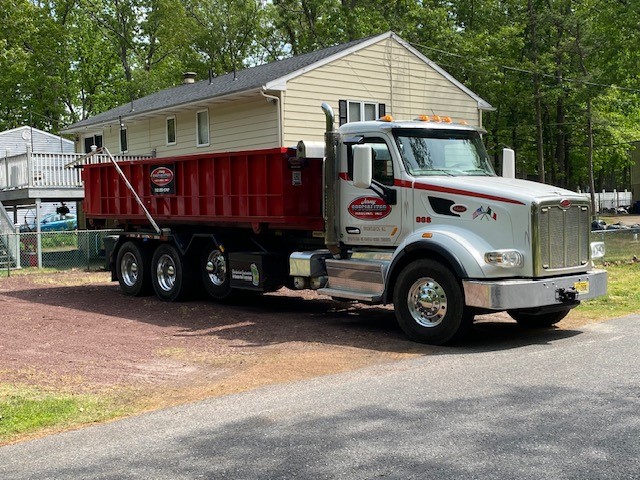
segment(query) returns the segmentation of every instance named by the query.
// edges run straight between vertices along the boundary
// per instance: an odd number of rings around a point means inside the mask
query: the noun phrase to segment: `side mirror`
[[[502,176],[505,178],[515,178],[515,154],[514,150],[507,148],[503,149],[502,170]]]
[[[353,145],[353,185],[359,188],[370,188],[372,181],[372,150],[370,146],[366,145]]]

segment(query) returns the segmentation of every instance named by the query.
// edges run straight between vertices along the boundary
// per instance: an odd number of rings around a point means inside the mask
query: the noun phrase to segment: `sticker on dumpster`
[[[157,166],[150,172],[151,188],[152,194],[157,195],[162,195],[175,194],[175,182],[174,165],[160,165],[162,166]]]

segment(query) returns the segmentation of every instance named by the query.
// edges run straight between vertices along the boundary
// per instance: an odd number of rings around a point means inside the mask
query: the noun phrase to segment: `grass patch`
[[[9,384],[0,384],[0,444],[7,443],[17,439],[26,437],[30,434],[64,430],[76,426],[99,422],[128,414],[128,409],[123,408],[121,401],[109,396],[53,392],[33,387],[21,386]]]
[[[50,274],[60,273],[60,269],[50,268],[40,268],[42,269],[34,268],[24,268],[20,269],[12,270],[9,272],[5,269],[0,270],[0,278],[4,278],[16,276],[24,276]]]
[[[608,292],[605,296],[582,302],[580,306],[575,309],[575,315],[584,318],[589,318],[598,320],[602,319],[613,318],[640,312],[640,263],[621,263],[619,264],[610,264],[605,267],[608,273]]]

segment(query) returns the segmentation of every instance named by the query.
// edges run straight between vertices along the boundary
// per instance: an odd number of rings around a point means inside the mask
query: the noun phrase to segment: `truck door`
[[[365,189],[354,187],[352,180],[353,162],[352,145],[346,145],[347,171],[342,173],[340,182],[341,188],[340,194],[341,202],[341,241],[347,245],[390,246],[398,245],[402,230],[402,205],[404,200],[402,196],[403,189],[394,187],[394,174],[396,170],[391,151],[387,142],[382,137],[365,137],[358,143],[368,145],[372,147],[373,177],[376,190],[381,191],[384,187],[397,197],[395,203],[391,200],[388,202],[372,189]]]

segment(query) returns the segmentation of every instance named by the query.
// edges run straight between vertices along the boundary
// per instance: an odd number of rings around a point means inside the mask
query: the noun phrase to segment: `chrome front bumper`
[[[463,284],[467,305],[492,310],[503,310],[542,307],[567,303],[567,295],[575,294],[575,300],[580,301],[605,295],[607,290],[607,272],[603,270],[592,270],[582,274],[559,277],[553,277],[541,279],[519,279],[490,281],[472,280],[464,280]],[[588,291],[583,293],[574,292],[577,285],[585,286],[583,282],[588,282]]]

